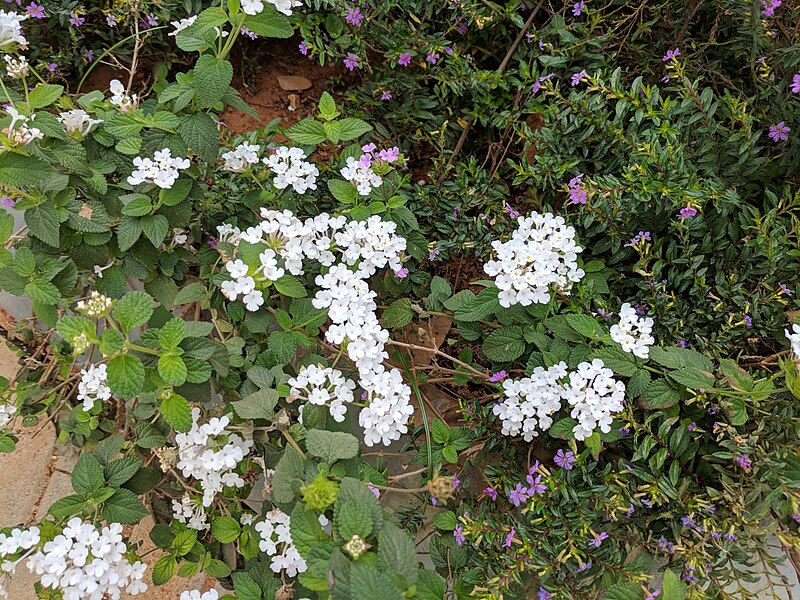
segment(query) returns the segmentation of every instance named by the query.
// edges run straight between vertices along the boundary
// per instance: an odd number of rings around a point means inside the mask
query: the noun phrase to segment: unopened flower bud
[[[427,486],[428,490],[432,497],[441,502],[445,502],[452,497],[454,489],[453,480],[453,476],[439,476],[438,474],[434,474],[433,478],[428,481]]]
[[[350,540],[343,546],[344,550],[355,560],[364,554],[370,547],[358,534],[354,534]]]

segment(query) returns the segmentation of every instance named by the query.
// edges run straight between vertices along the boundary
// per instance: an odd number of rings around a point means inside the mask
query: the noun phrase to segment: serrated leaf
[[[30,92],[27,99],[29,105],[32,110],[40,109],[48,106],[55,102],[62,94],[64,90],[63,86],[59,85],[40,83],[33,89]]]
[[[136,494],[129,490],[124,488],[120,488],[115,491],[113,495],[104,502],[102,506],[102,513],[106,520],[122,524],[131,524],[136,523],[150,514]]]
[[[403,575],[410,583],[414,583],[418,567],[414,540],[407,534],[392,523],[386,523],[378,535],[378,555],[379,563],[384,573],[395,571]]]
[[[133,291],[123,296],[117,303],[112,313],[113,317],[118,321],[125,333],[128,333],[134,329],[143,325],[149,320],[153,312],[153,299],[149,294],[139,291]]]
[[[340,114],[337,109],[335,101],[331,95],[326,91],[320,96],[319,107],[320,118],[321,117],[326,120],[333,120]]]
[[[115,487],[119,487],[133,477],[142,465],[142,460],[134,456],[127,456],[112,462],[105,466],[104,471],[105,482],[109,485]]]
[[[157,248],[162,244],[169,230],[169,222],[165,216],[160,214],[148,215],[140,218],[139,221],[143,232],[150,242]]]
[[[350,575],[350,584],[352,600],[374,600],[378,599],[385,600],[403,600],[403,596],[389,578],[377,569],[365,563],[357,562],[352,564]]]
[[[294,34],[294,30],[289,20],[283,15],[278,13],[275,7],[270,4],[265,3],[264,9],[259,14],[252,16],[248,16],[246,20],[246,26],[254,33],[262,37],[288,39]]]
[[[217,517],[212,521],[211,532],[214,537],[221,543],[229,543],[238,538],[241,533],[241,527],[238,521],[231,517]]]
[[[598,323],[593,317],[583,314],[570,314],[565,316],[567,322],[575,331],[588,338],[593,338],[598,329]]]
[[[182,396],[173,393],[163,399],[160,406],[160,410],[164,418],[176,432],[187,432],[191,429],[193,420],[192,417],[192,412],[187,400]]]
[[[103,466],[95,457],[83,451],[73,469],[71,480],[73,489],[78,493],[82,494],[94,492],[104,484]]]
[[[247,396],[241,400],[232,403],[233,409],[240,418],[248,420],[255,419],[262,419],[270,421],[274,418],[274,408],[278,401],[279,397],[277,391],[273,389],[262,389]]]
[[[261,589],[250,574],[244,571],[240,571],[233,574],[233,579],[234,587],[238,600],[262,600],[262,593]]]
[[[346,501],[341,503],[336,515],[336,520],[335,525],[340,536],[344,540],[350,540],[355,534],[364,539],[372,533],[373,523],[369,508],[351,501]]]
[[[453,531],[458,523],[456,515],[451,511],[445,511],[436,514],[433,518],[433,523],[437,529],[445,531]]]
[[[307,557],[312,548],[319,543],[329,538],[323,531],[316,514],[312,511],[305,508],[302,503],[297,503],[294,508],[291,514],[290,527],[291,538],[301,556]]]
[[[176,387],[183,385],[186,381],[188,370],[186,364],[182,358],[173,352],[168,352],[159,357],[157,368],[159,374],[164,381],[171,386]]]
[[[353,204],[357,199],[358,193],[356,187],[351,183],[346,181],[335,179],[330,179],[327,184],[329,190],[336,200],[344,204]]]
[[[53,247],[58,248],[60,244],[60,224],[56,208],[47,201],[25,211],[25,222],[28,227],[30,235]],[[4,175],[0,169],[0,180],[7,181],[4,177]],[[5,155],[0,155],[0,158]]]
[[[641,586],[638,585],[631,582],[622,582],[612,586],[604,593],[603,598],[605,600],[642,600],[644,596]]]
[[[713,388],[715,384],[715,378],[710,373],[704,372],[694,368],[688,367],[684,367],[667,373],[669,377],[678,383],[693,390],[708,390]]]
[[[51,505],[47,512],[57,519],[63,519],[63,518],[78,514],[85,508],[87,501],[82,495],[75,494],[61,498]]]
[[[314,456],[322,459],[325,463],[330,464],[338,460],[344,460],[356,457],[359,449],[359,443],[357,438],[349,433],[337,432],[316,429],[312,429],[307,432],[306,441],[306,447],[309,453]]]
[[[138,395],[142,390],[145,379],[145,372],[143,364],[139,358],[131,355],[121,355],[113,358],[109,361],[107,368],[108,380],[108,384],[113,393],[123,398],[129,398]]]
[[[32,279],[25,287],[25,294],[35,302],[48,305],[56,304],[61,297],[59,290],[55,285],[47,281],[40,279]]]
[[[275,468],[275,473],[272,479],[272,487],[271,496],[274,502],[281,504],[286,504],[290,502],[294,499],[295,493],[292,486],[293,482],[301,477],[304,471],[303,461],[291,446],[287,446],[281,458]]]
[[[601,359],[605,367],[610,369],[617,375],[627,377],[631,377],[637,372],[638,368],[635,359],[632,354],[625,352],[617,347],[606,347],[595,350],[591,355],[591,359]]]
[[[187,115],[182,117],[178,130],[187,147],[202,160],[208,163],[213,163],[217,158],[219,147],[219,135],[217,125],[211,116],[203,112]]]
[[[157,586],[167,583],[174,575],[177,568],[177,561],[173,555],[166,555],[159,558],[155,563],[153,567],[152,576],[153,583]]]
[[[289,274],[285,274],[274,282],[275,288],[280,293],[291,298],[302,298],[307,296],[307,291],[300,280]]]
[[[339,135],[342,141],[350,141],[372,131],[372,126],[365,121],[355,118],[345,118],[338,121],[339,127]]]
[[[148,449],[158,447],[164,445],[166,442],[166,437],[157,429],[151,423],[143,422],[137,425],[135,429],[135,444],[142,448]]]
[[[205,53],[198,60],[194,68],[196,97],[201,108],[211,107],[223,98],[233,78],[233,67],[229,61]]]
[[[670,369],[678,369],[684,367],[693,367],[699,370],[710,372],[713,371],[713,362],[705,356],[693,350],[686,348],[672,347],[666,348],[655,346],[650,348],[649,358],[655,362]]]
[[[287,138],[302,145],[315,145],[326,141],[326,133],[323,124],[311,118],[306,118],[297,123],[285,132]]]
[[[662,583],[663,600],[685,600],[687,593],[687,587],[673,571],[669,569],[664,571]]]
[[[666,408],[674,405],[681,401],[681,396],[680,392],[671,386],[663,379],[659,379],[650,383],[641,394],[640,399],[640,403],[644,408],[655,409]]]
[[[493,330],[485,339],[482,348],[484,354],[491,360],[497,362],[509,362],[517,359],[525,352],[525,344],[522,327],[516,326],[511,326]]]
[[[410,300],[406,298],[401,298],[393,302],[382,312],[383,323],[386,328],[400,328],[405,326],[413,320],[414,312]]]

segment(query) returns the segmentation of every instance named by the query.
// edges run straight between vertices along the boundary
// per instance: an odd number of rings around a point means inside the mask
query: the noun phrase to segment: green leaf
[[[278,13],[275,7],[270,4],[265,3],[264,9],[259,14],[252,16],[248,16],[245,21],[245,24],[250,31],[262,37],[288,39],[295,33],[289,20],[283,15]]]
[[[271,495],[274,502],[281,504],[286,504],[292,501],[295,496],[295,492],[292,486],[293,481],[298,479],[303,475],[304,469],[303,461],[297,453],[291,446],[287,446],[281,458],[278,462],[275,468],[275,473],[272,479],[272,488]]]
[[[274,408],[278,401],[279,397],[277,391],[273,389],[262,389],[247,396],[241,400],[233,402],[232,406],[237,415],[241,418],[246,420],[257,419],[272,420],[274,416]]]
[[[441,444],[446,444],[450,439],[450,430],[446,424],[439,419],[435,419],[431,424],[431,432],[436,443]]]
[[[115,394],[123,398],[129,398],[138,395],[142,390],[145,379],[145,372],[143,364],[139,358],[131,355],[121,355],[115,357],[110,360],[107,367],[108,381],[108,385]]]
[[[285,132],[287,138],[302,145],[315,145],[327,141],[324,125],[312,118],[306,118],[297,123]]]
[[[166,442],[166,437],[157,429],[152,424],[145,422],[140,422],[135,429],[135,444],[142,448],[149,449],[158,447],[164,445]]]
[[[138,155],[142,146],[142,138],[138,136],[132,136],[121,139],[116,143],[115,148],[119,153],[129,155]]]
[[[191,178],[183,176],[176,180],[171,188],[164,188],[159,191],[159,199],[164,206],[176,206],[188,197],[194,182]]]
[[[338,123],[340,128],[339,135],[342,141],[350,141],[372,131],[372,126],[360,119],[354,118],[345,118],[338,121]]]
[[[372,517],[368,508],[353,501],[343,501],[337,512],[335,525],[339,533],[340,537],[344,540],[349,540],[355,535],[359,535],[362,539],[366,539],[372,531],[373,527]]]
[[[218,35],[214,28],[223,26],[228,20],[228,16],[222,8],[218,7],[212,7],[203,11],[199,14],[197,19],[192,25],[177,33],[176,38],[176,45],[181,49],[188,52],[192,52],[205,49],[213,46],[217,39]]]
[[[336,200],[344,204],[352,204],[356,202],[358,193],[356,187],[351,183],[346,181],[335,179],[330,179],[327,184],[330,191]]]
[[[569,417],[565,417],[555,422],[552,427],[548,430],[548,434],[555,439],[574,439],[573,428],[578,425],[576,420]]]
[[[163,399],[160,406],[160,410],[165,419],[176,432],[186,432],[190,430],[193,422],[191,409],[186,398],[174,393]]]
[[[231,517],[217,517],[212,521],[211,532],[214,537],[221,543],[229,543],[238,538],[241,533],[241,527],[237,520]]]
[[[687,593],[687,587],[673,571],[669,569],[664,571],[662,586],[663,600],[685,600]]]
[[[302,556],[307,557],[312,548],[319,543],[328,539],[319,522],[316,513],[305,508],[302,503],[297,502],[291,514],[290,527],[291,538],[293,542]]]
[[[681,398],[680,392],[671,386],[663,379],[659,379],[650,383],[641,394],[640,403],[644,408],[653,409],[667,408],[680,402]]]
[[[671,379],[684,386],[693,390],[708,390],[714,388],[715,382],[715,378],[710,373],[701,371],[691,367],[685,367],[674,371],[670,371],[668,375]]]
[[[202,282],[193,282],[182,288],[178,292],[175,297],[174,302],[176,306],[196,302],[204,302],[208,300],[209,294],[205,286]]]
[[[424,570],[420,570],[418,574],[417,589],[417,594],[414,600],[443,600],[445,596],[445,584],[443,578],[434,571]]]
[[[614,346],[597,349],[591,356],[590,359],[599,359],[603,361],[604,366],[610,369],[617,375],[628,377],[633,376],[638,369],[635,359],[632,354],[624,352],[621,348]]]
[[[350,575],[350,581],[352,600],[403,600],[403,596],[388,577],[377,569],[363,562],[356,562],[352,564]]]
[[[522,327],[516,326],[511,326],[493,330],[485,339],[482,349],[484,354],[491,360],[497,362],[509,362],[517,359],[525,352],[525,344]]]
[[[56,304],[61,297],[61,294],[56,286],[50,282],[39,279],[32,279],[25,287],[25,293],[32,301],[43,304]]]
[[[231,569],[227,564],[217,559],[212,559],[205,565],[204,570],[207,575],[219,579],[225,578],[231,575]],[[228,596],[226,597],[229,599],[232,597]]]
[[[25,222],[28,227],[30,235],[53,247],[58,248],[60,244],[60,224],[56,208],[47,201],[25,211]],[[4,175],[0,169],[0,181],[5,181]],[[1,160],[10,153],[0,155]]]
[[[174,575],[177,568],[177,563],[176,558],[171,554],[160,557],[153,566],[152,577],[153,583],[157,586],[167,583]]]
[[[233,574],[233,579],[234,587],[238,600],[262,600],[262,594],[261,589],[249,573],[243,571],[239,571]]]
[[[113,495],[102,504],[102,513],[106,520],[113,522],[124,524],[131,524],[136,523],[150,514],[136,494],[129,490],[124,488],[120,488],[115,491]]]
[[[40,83],[28,94],[28,104],[32,110],[40,109],[48,106],[55,102],[62,94],[64,90],[63,86],[59,85]]]
[[[127,216],[123,216],[117,228],[117,242],[121,251],[127,251],[139,240],[143,231],[141,223],[139,218]]]
[[[84,335],[90,339],[94,338],[96,334],[96,327],[95,323],[84,317],[70,316],[59,318],[56,328],[60,336],[71,343],[77,337]]]
[[[388,328],[401,328],[407,325],[413,320],[414,312],[410,300],[406,298],[401,298],[391,303],[383,312],[382,316],[384,326]]]
[[[104,484],[103,466],[95,457],[83,451],[73,469],[71,480],[72,486],[75,491],[82,494],[94,492]]]
[[[458,523],[456,515],[451,511],[445,511],[436,514],[433,518],[433,523],[437,529],[447,531],[453,531]]]
[[[458,455],[455,447],[450,445],[446,445],[446,446],[442,448],[442,457],[449,463],[454,464],[458,462]]]
[[[142,230],[151,243],[157,248],[161,246],[169,230],[169,222],[165,216],[160,214],[148,215],[139,219]]]
[[[117,303],[112,313],[113,317],[117,320],[126,334],[134,329],[143,325],[149,320],[153,312],[153,300],[151,296],[144,292],[138,291],[133,291],[123,296]]]
[[[13,152],[5,152],[0,155],[0,179],[3,183],[12,185],[16,187],[25,187],[40,184],[53,175],[53,170],[48,164],[36,158],[28,156],[24,156]]]
[[[570,314],[565,316],[567,323],[577,332],[590,339],[594,337],[598,329],[598,323],[593,317],[583,314]]]
[[[176,387],[183,385],[186,381],[188,370],[187,365],[181,357],[173,351],[168,351],[159,357],[157,369],[159,374],[164,381],[171,386]]]
[[[276,290],[280,293],[291,298],[302,298],[307,296],[307,291],[300,280],[289,274],[284,274],[283,276],[274,282]]]
[[[189,149],[202,160],[208,163],[213,163],[217,158],[219,147],[219,135],[217,125],[211,116],[204,112],[182,116],[178,131]]]
[[[381,568],[384,573],[395,571],[401,573],[412,583],[416,580],[418,566],[414,541],[411,537],[392,523],[385,523],[378,536],[378,557]]]
[[[674,347],[664,348],[655,346],[650,348],[649,356],[651,360],[661,365],[671,369],[678,369],[684,367],[693,367],[699,370],[710,372],[713,371],[713,362],[705,356],[693,350],[684,348]]]
[[[104,468],[104,476],[107,484],[114,487],[118,487],[133,477],[142,465],[142,460],[134,456],[127,456],[110,463]]]
[[[329,121],[335,119],[340,113],[337,109],[335,101],[331,95],[326,91],[320,96],[319,107],[320,118]]]
[[[212,106],[223,98],[232,80],[233,74],[233,67],[229,61],[205,53],[198,60],[194,68],[196,96],[199,108],[207,108]]]
[[[320,458],[327,464],[331,464],[338,460],[346,460],[357,456],[359,449],[359,443],[357,438],[349,433],[337,432],[316,429],[312,429],[307,432],[305,443],[308,451],[312,456]]]
[[[276,331],[271,334],[268,340],[269,349],[274,353],[275,357],[279,364],[288,364],[294,358],[297,348],[297,344],[295,336],[292,332]]]
[[[340,489],[334,507],[334,525],[339,521],[339,513],[345,503],[350,502],[368,508],[372,521],[372,528],[373,532],[377,532],[383,525],[383,511],[380,503],[366,484],[357,479],[350,477],[344,477],[341,482]]]
[[[186,331],[185,322],[180,318],[176,317],[173,318],[160,328],[158,339],[161,346],[165,348],[176,348],[186,336]]]
[[[76,494],[61,498],[51,505],[47,512],[57,519],[61,519],[78,514],[83,511],[88,501],[81,495]]]

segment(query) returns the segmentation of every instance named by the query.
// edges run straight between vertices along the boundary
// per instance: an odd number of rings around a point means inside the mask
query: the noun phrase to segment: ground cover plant
[[[0,401],[0,451],[13,454],[19,439],[54,421],[61,437],[81,450],[71,478],[74,493],[52,503],[45,519],[0,530],[0,585],[23,569],[36,574],[39,598],[117,598],[147,594],[146,571],[155,586],[203,572],[226,591],[186,589],[180,600],[540,598],[664,599],[777,597],[789,583],[777,563],[798,564],[800,510],[798,200],[799,8],[779,0],[654,3],[343,2],[283,0],[228,0],[223,2],[116,5],[9,3],[0,14],[4,108],[2,123],[0,289],[31,301],[33,317],[12,334],[23,361]],[[234,74],[258,71],[250,51],[274,38],[296,62],[336,63],[342,71],[291,124],[264,118],[256,131],[229,131],[221,115],[237,111],[261,118],[235,86]],[[129,539],[130,526],[152,517],[153,552]],[[89,81],[100,63],[122,74],[98,88]],[[52,69],[45,40],[58,40],[63,70]]]

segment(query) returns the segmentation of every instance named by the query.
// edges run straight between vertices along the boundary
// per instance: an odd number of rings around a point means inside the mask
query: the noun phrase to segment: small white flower
[[[7,72],[10,77],[18,79],[26,77],[29,72],[29,64],[25,56],[20,56],[16,59],[7,53],[4,57],[3,57],[6,63]]]
[[[298,0],[266,0],[275,6],[277,10],[287,16],[292,16],[292,9],[299,7],[303,5],[302,1]]]
[[[57,119],[64,125],[67,132],[72,133],[76,133],[82,136],[86,136],[94,126],[102,123],[102,120],[92,118],[83,109],[74,109],[69,111],[60,113]]]
[[[83,313],[92,318],[97,318],[110,311],[113,305],[113,300],[94,290],[88,299],[79,301],[76,305],[76,310]],[[94,266],[95,273],[102,277],[102,271],[112,265],[105,267]]]
[[[245,14],[252,15],[256,15],[262,12],[264,8],[264,3],[260,0],[241,0],[241,6],[242,10]]]
[[[382,177],[378,175],[373,171],[371,166],[362,164],[353,157],[347,157],[346,166],[341,169],[341,173],[344,178],[355,185],[360,195],[365,196],[369,195],[373,189],[381,186],[383,182]]]
[[[124,86],[119,80],[115,79],[110,82],[109,87],[112,97],[109,101],[123,112],[128,112],[134,109],[138,106],[138,97],[136,94],[128,95]]]
[[[25,48],[27,45],[27,41],[23,34],[21,22],[27,19],[29,15],[23,15],[10,11],[6,12],[0,9],[0,48],[16,42],[20,47]]]
[[[106,384],[107,378],[107,367],[104,363],[97,365],[92,365],[88,369],[82,369],[81,372],[82,377],[78,387],[78,392],[77,399],[83,402],[83,408],[86,412],[93,408],[96,401],[104,402],[110,400],[112,393],[110,387]]]
[[[188,236],[183,228],[174,228],[173,231],[173,245],[181,245],[185,244],[188,240]]]
[[[258,156],[259,146],[247,143],[242,143],[233,150],[225,153],[221,156],[224,162],[224,167],[231,172],[239,173],[243,172],[249,167],[259,162]]]
[[[187,28],[193,24],[197,19],[197,15],[194,15],[187,18],[176,21],[172,21],[171,24],[174,27],[173,31],[168,34],[170,36],[175,36],[181,31]]]
[[[185,158],[172,157],[170,149],[166,148],[160,151],[156,151],[152,159],[139,157],[133,158],[133,165],[138,168],[126,179],[130,185],[137,185],[143,183],[152,183],[163,189],[170,189],[178,178],[181,170],[189,168],[191,162]]]
[[[789,330],[785,330],[785,337],[789,340],[794,357],[795,360],[800,360],[800,325],[796,324],[793,324],[792,329],[792,334]]]
[[[623,351],[631,353],[640,358],[646,359],[649,355],[649,347],[655,343],[655,338],[651,335],[653,323],[653,318],[639,318],[634,308],[628,303],[624,303],[619,311],[620,322],[610,327],[610,335],[613,340],[621,345]]]
[[[276,508],[266,514],[265,520],[255,524],[255,529],[260,535],[259,549],[271,557],[271,568],[273,572],[279,573],[284,569],[287,576],[294,577],[299,573],[305,572],[307,568],[305,560],[301,557],[292,540],[290,529],[290,516]]]
[[[299,194],[303,194],[309,189],[313,190],[317,189],[316,182],[319,172],[316,166],[312,163],[305,161],[306,156],[301,149],[282,146],[275,149],[274,153],[263,159],[264,164],[274,173],[273,184],[277,189],[284,189],[290,186]]]

